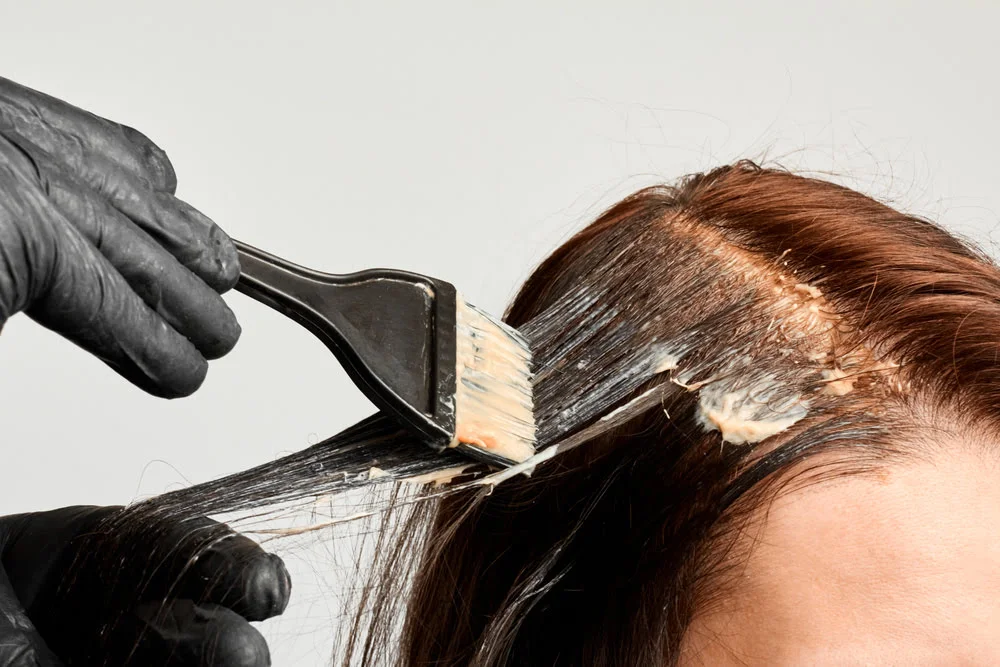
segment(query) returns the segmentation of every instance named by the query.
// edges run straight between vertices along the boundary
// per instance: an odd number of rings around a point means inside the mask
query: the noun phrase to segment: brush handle
[[[455,432],[454,398],[455,388],[455,325],[456,293],[450,284],[424,276],[396,270],[378,269],[348,274],[329,274],[302,267],[235,240],[242,271],[235,289],[299,322],[327,345],[358,387],[379,407],[396,416],[436,449],[450,444]]]

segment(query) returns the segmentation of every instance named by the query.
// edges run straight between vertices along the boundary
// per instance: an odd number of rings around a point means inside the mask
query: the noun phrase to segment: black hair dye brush
[[[397,270],[375,269],[340,276],[303,268],[236,240],[242,271],[236,289],[302,324],[327,345],[361,391],[380,408],[438,452],[451,447],[479,461],[504,466],[522,462],[534,453],[535,435],[531,379],[531,355],[526,341],[514,330],[464,301],[449,282]]]

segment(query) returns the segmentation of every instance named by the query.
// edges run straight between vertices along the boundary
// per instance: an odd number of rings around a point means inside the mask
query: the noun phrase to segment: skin
[[[751,532],[757,538],[731,592],[716,608],[699,613],[684,638],[680,666],[782,665],[996,665],[1000,659],[1000,468],[971,448],[957,447],[924,460],[887,469],[877,476],[849,477],[794,490],[779,498]]]

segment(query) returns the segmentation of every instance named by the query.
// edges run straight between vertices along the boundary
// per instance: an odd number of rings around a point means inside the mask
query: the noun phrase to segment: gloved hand
[[[291,582],[281,560],[223,525],[208,519],[144,521],[131,529],[115,526],[122,508],[81,506],[0,518],[0,667],[108,666],[177,667],[263,667],[271,663],[265,639],[248,623],[281,614],[289,599]]]
[[[129,380],[153,394],[168,397],[186,396],[198,388],[206,375],[207,361],[229,352],[239,338],[239,324],[219,295],[234,285],[240,273],[233,242],[212,221],[175,196],[176,174],[165,153],[137,130],[101,118],[0,77],[0,325],[20,310],[93,353]]]

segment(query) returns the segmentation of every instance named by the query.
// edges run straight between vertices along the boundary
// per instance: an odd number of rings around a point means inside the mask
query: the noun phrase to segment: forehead
[[[887,470],[881,477],[848,477],[792,491],[778,498],[767,513],[741,539],[751,552],[737,568],[731,587],[719,604],[698,616],[685,637],[683,664],[801,664],[824,665],[859,664],[981,664],[995,664],[1000,655],[1000,472],[972,454],[958,452]]]

